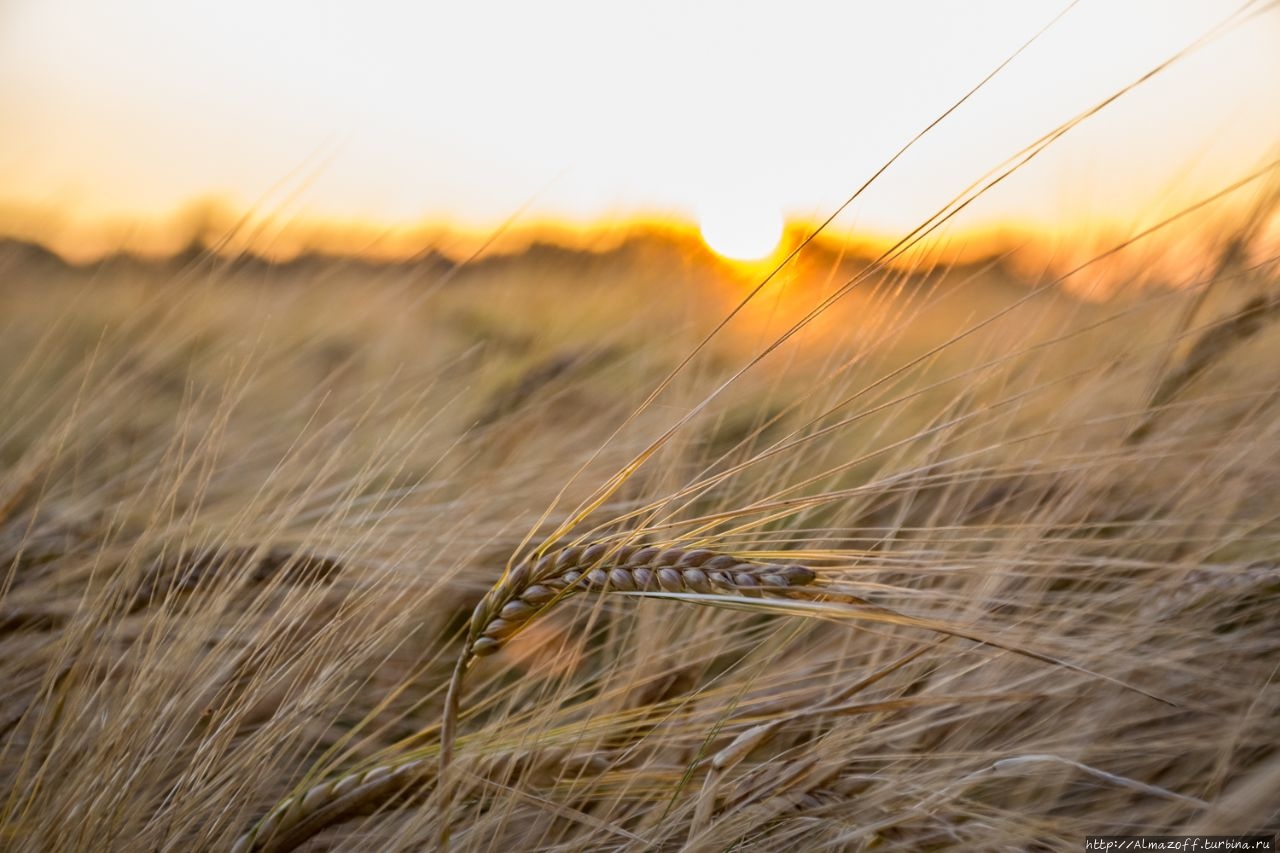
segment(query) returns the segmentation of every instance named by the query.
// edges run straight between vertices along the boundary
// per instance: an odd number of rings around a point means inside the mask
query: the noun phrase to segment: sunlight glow
[[[1216,26],[1236,4],[1213,0],[1162,0],[1069,4],[1064,0],[978,0],[974,4],[799,1],[791,4],[657,0],[643,7],[572,0],[481,4],[314,0],[156,2],[152,0],[8,0],[0,15],[0,231],[64,245],[180,245],[205,209],[339,231],[341,222],[398,239],[405,229],[490,233],[519,210],[518,224],[550,220],[580,228],[604,221],[684,219],[704,202],[743,192],[781,208],[791,221],[821,221],[897,150],[1069,5],[1068,13],[873,182],[834,226],[886,237],[907,232],[1004,158],[1136,79]],[[1265,7],[1087,120],[964,211],[947,228],[1092,228],[1152,220],[1212,191],[1269,156],[1280,133],[1280,110],[1262,108],[1280,95],[1280,7]],[[707,243],[729,258],[767,254],[780,230],[777,211],[705,212],[700,220]],[[254,229],[271,244],[276,226]]]
[[[718,255],[735,261],[756,261],[766,258],[777,249],[783,233],[784,221],[776,206],[771,206],[755,201],[722,200],[699,207],[697,215],[700,233],[707,246]]]

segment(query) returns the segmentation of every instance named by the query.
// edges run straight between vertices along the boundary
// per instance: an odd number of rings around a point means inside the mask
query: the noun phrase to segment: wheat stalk
[[[252,829],[239,838],[231,849],[231,853],[279,853],[293,849],[328,827],[342,822],[367,810],[374,810],[387,800],[405,791],[415,783],[424,781],[430,768],[426,758],[397,764],[385,764],[315,785],[302,794],[285,800],[278,805]]]
[[[167,593],[191,593],[208,584],[219,572],[231,571],[236,567],[244,567],[246,580],[253,585],[262,584],[277,576],[282,583],[329,584],[344,568],[342,561],[333,557],[281,546],[272,547],[215,545],[210,547],[189,549],[174,555],[157,557],[147,569],[134,595],[130,608],[132,613],[144,608]]]
[[[661,548],[598,543],[587,546],[572,546],[519,564],[487,593],[472,613],[465,649],[460,656],[450,686],[442,730],[441,769],[446,769],[450,760],[461,681],[474,658],[492,654],[536,616],[578,591],[734,593],[748,596],[787,595],[792,588],[811,584],[817,575],[803,565],[758,563],[704,549]]]
[[[404,796],[405,803],[417,799],[429,792],[435,766],[430,758],[419,757],[409,760],[401,758],[314,785],[299,795],[282,801],[232,846],[231,853],[285,853],[300,846],[324,830],[361,815],[373,813],[398,796],[409,794],[416,786],[419,790],[411,796]],[[575,755],[564,748],[551,747],[534,751],[503,752],[487,757],[475,771],[482,778],[502,778],[514,771],[554,773],[558,776],[602,773],[616,763],[599,754]]]
[[[1280,296],[1257,296],[1247,302],[1235,313],[1209,327],[1195,341],[1179,366],[1162,379],[1152,395],[1142,422],[1129,433],[1125,440],[1128,445],[1136,444],[1146,439],[1155,427],[1160,411],[1175,398],[1195,379],[1237,347],[1260,332],[1268,322],[1280,315]]]
[[[576,591],[736,593],[745,595],[784,594],[792,587],[807,585],[816,578],[813,571],[801,565],[763,564],[708,550],[610,545],[599,543],[585,547],[572,546],[531,563],[522,563],[489,592],[473,612],[465,657],[491,655],[537,614]]]
[[[756,597],[789,595],[793,588],[812,584],[817,575],[804,565],[754,562],[706,549],[668,548],[601,542],[583,546],[570,546],[521,561],[494,586],[473,610],[465,646],[451,677],[442,718],[439,770],[440,790],[447,790],[446,778],[455,742],[461,690],[466,672],[475,658],[492,654],[533,619],[567,597],[581,591],[604,592],[726,593]],[[450,794],[441,800],[440,848],[447,846]]]
[[[461,683],[467,667],[477,657],[494,653],[518,630],[559,601],[579,591],[672,592],[724,592],[753,596],[785,596],[791,588],[813,583],[815,572],[801,565],[752,562],[712,551],[601,543],[568,547],[538,559],[522,562],[493,587],[472,614],[466,645],[450,683],[441,741],[441,758],[435,787],[439,789],[450,762],[456,724]],[[232,853],[282,853],[298,846],[326,828],[380,807],[391,799],[429,780],[433,768],[426,758],[392,762],[323,782],[279,804],[233,846]],[[553,750],[547,754],[567,766],[573,761]],[[442,814],[442,841],[447,842],[447,814]]]

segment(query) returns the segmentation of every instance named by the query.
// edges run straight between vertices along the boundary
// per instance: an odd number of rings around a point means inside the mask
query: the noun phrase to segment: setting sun
[[[765,258],[775,251],[782,237],[784,226],[783,217],[776,207],[756,202],[724,201],[698,208],[698,226],[703,240],[710,249],[725,258],[741,261],[753,261]]]

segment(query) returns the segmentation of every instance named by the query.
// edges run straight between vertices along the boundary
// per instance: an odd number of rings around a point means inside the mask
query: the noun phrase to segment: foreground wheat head
[[[496,653],[503,643],[534,618],[576,592],[663,592],[785,597],[816,581],[815,571],[803,565],[758,562],[706,549],[667,548],[602,542],[583,546],[569,546],[520,563],[491,589],[473,611],[464,648],[451,680],[443,724],[437,783],[446,779],[456,732],[460,689],[468,666],[477,657]],[[424,758],[389,763],[321,783],[280,804],[237,842],[233,853],[291,850],[329,826],[383,806],[415,785],[427,785],[430,767]],[[447,843],[448,814],[441,814],[441,843]]]
[[[472,614],[463,666],[471,657],[494,654],[504,642],[539,613],[577,591],[730,593],[750,596],[787,595],[793,588],[814,582],[815,572],[803,565],[759,563],[705,549],[660,548],[598,543],[587,546],[572,546],[520,564],[491,589]]]
[[[283,801],[254,827],[240,838],[232,848],[232,853],[242,853],[290,850],[300,845],[325,828],[363,813],[375,811],[388,801],[422,779],[424,770],[431,769],[423,759],[394,764],[382,765],[327,781],[309,788],[299,796]]]
[[[462,684],[468,666],[475,657],[491,654],[507,639],[538,614],[579,589],[602,592],[642,593],[664,591],[668,592],[725,593],[758,597],[766,595],[787,596],[794,588],[811,584],[817,575],[803,565],[758,563],[704,549],[663,548],[602,543],[570,547],[517,564],[485,597],[473,611],[466,646],[457,663],[450,682],[442,721],[439,777],[441,790],[447,792],[448,770],[452,756]],[[448,845],[450,796],[446,792],[441,799],[440,846]]]
[[[806,566],[758,563],[704,549],[665,548],[596,543],[585,546],[573,546],[517,564],[477,605],[471,617],[466,645],[458,660],[449,687],[441,734],[440,771],[443,778],[451,761],[461,685],[472,659],[496,652],[504,642],[537,615],[577,591],[642,593],[659,591],[707,593],[718,592],[759,597],[766,595],[785,596],[795,588],[813,583],[817,575]]]

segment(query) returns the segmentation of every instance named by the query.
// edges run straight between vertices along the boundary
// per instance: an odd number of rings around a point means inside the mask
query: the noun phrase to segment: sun
[[[718,255],[735,261],[757,261],[768,257],[776,250],[783,235],[784,221],[778,208],[758,201],[720,200],[713,203],[701,205],[697,211],[699,230],[705,244]]]

